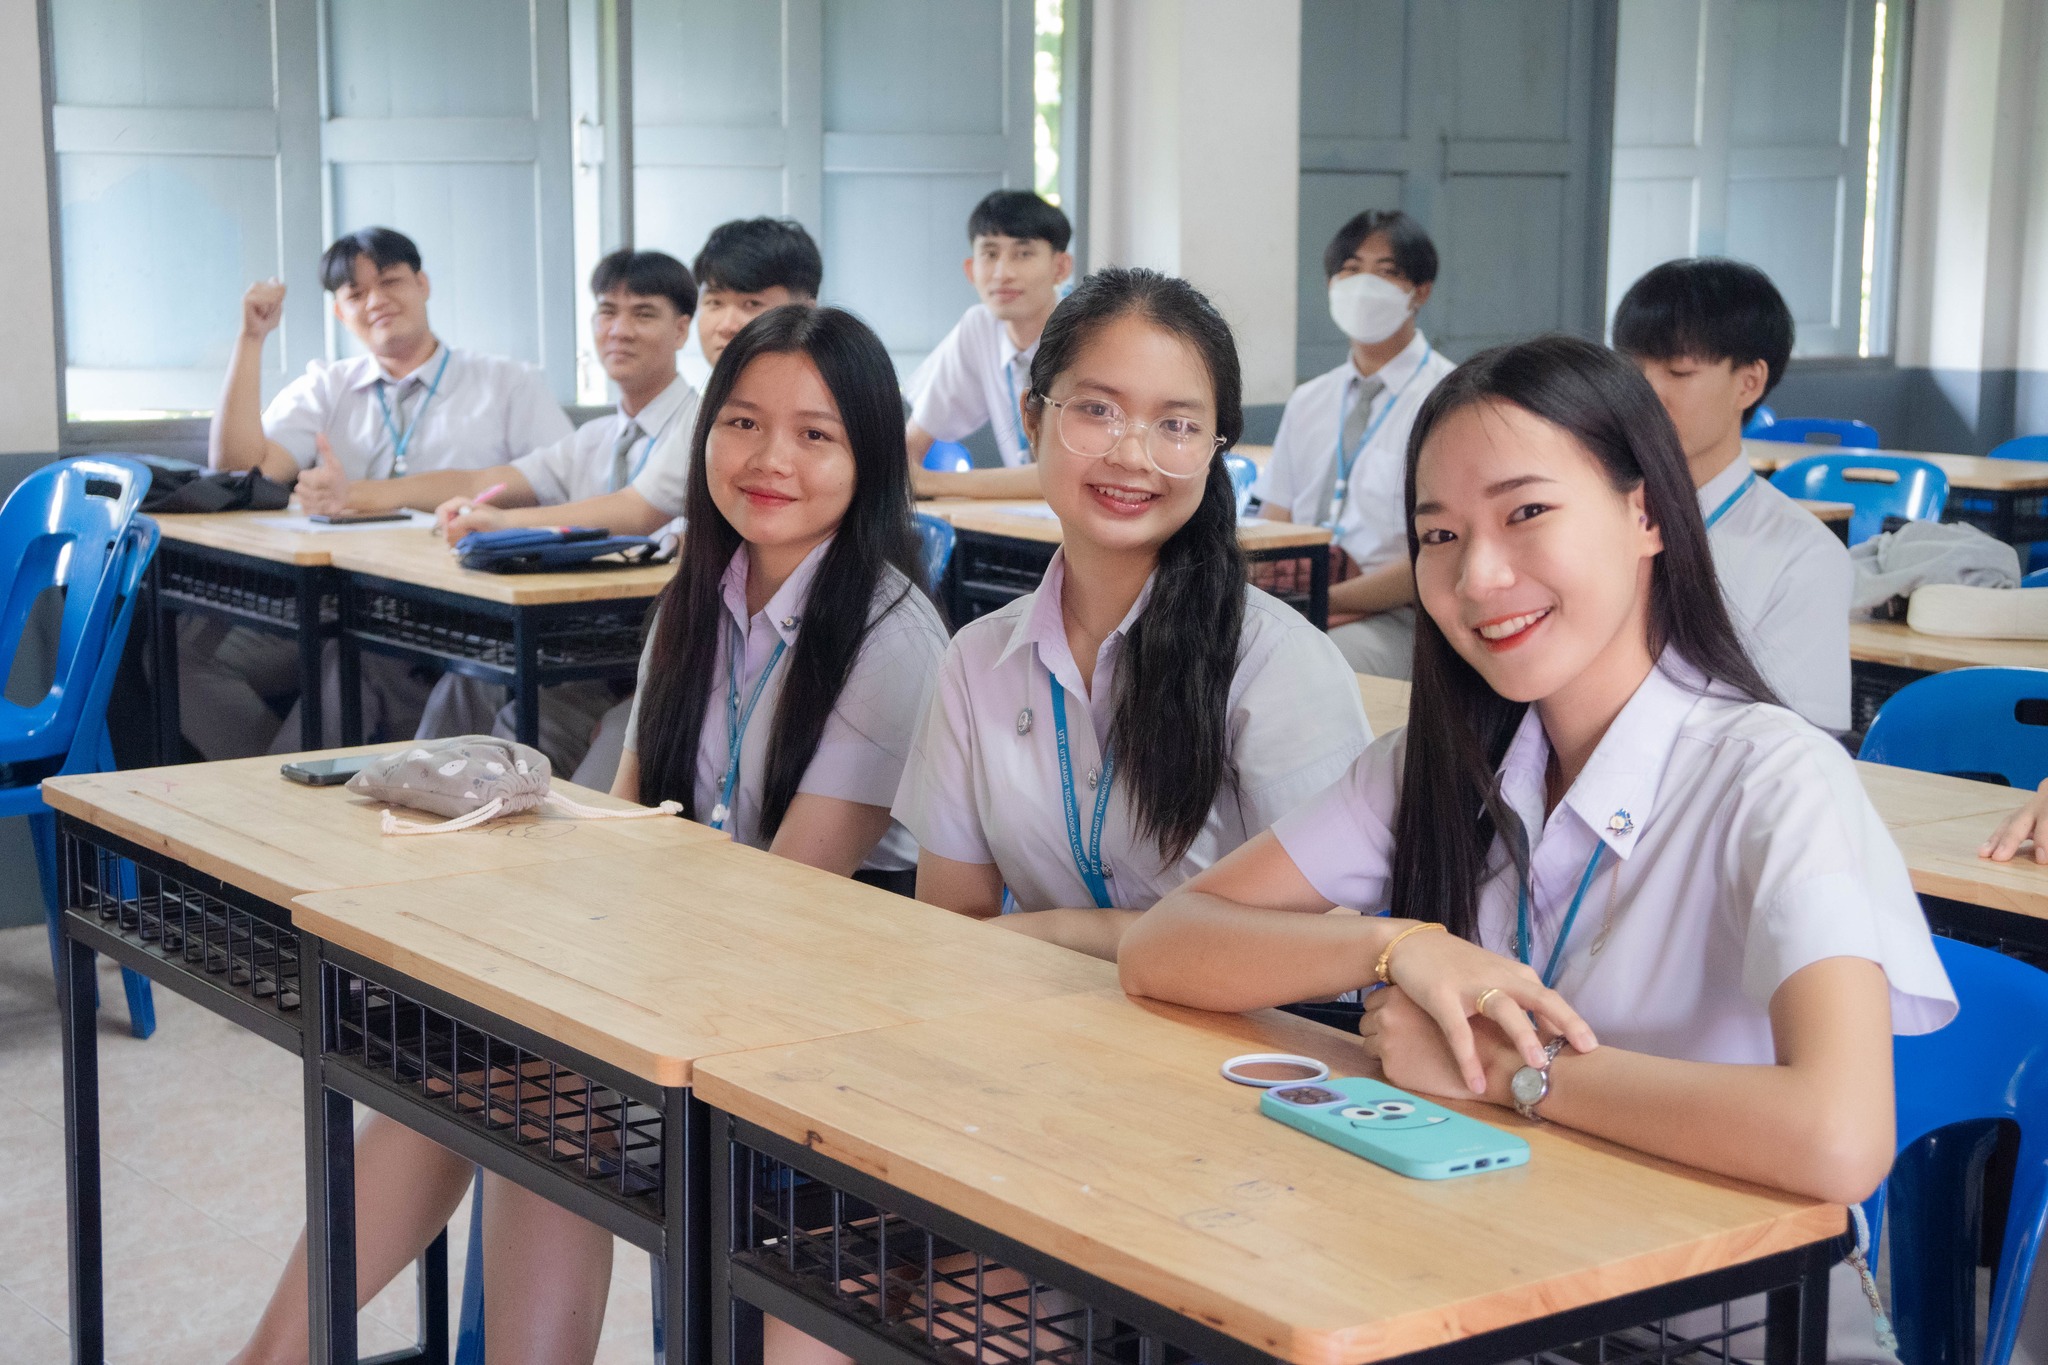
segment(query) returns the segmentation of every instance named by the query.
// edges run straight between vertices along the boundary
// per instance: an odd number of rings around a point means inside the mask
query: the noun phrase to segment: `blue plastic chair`
[[[927,589],[936,595],[945,576],[955,544],[956,535],[953,526],[938,517],[918,512],[913,516],[922,546],[922,559]]]
[[[1870,727],[1858,756],[1867,761],[1930,772],[1997,780],[2031,792],[2048,774],[2048,669],[1986,667],[1939,672],[1914,681],[1886,700]],[[2045,719],[2031,722],[2021,718],[2022,708]]]
[[[1763,439],[1764,431],[1775,424],[1777,419],[1773,410],[1767,405],[1760,404],[1744,427],[1742,434],[1747,439]]]
[[[1979,1365],[2008,1365],[2048,1212],[2048,973],[1985,948],[1939,937],[1934,942],[1961,1005],[1956,1019],[1937,1032],[1894,1039],[1898,1158],[1886,1184],[1866,1205],[1874,1243],[1888,1209],[1894,1221],[1889,1244],[1891,1303],[1901,1359],[1921,1365],[1979,1360]],[[1999,1121],[2015,1122],[2020,1132],[2019,1153],[1991,1296],[1986,1339],[1981,1359],[1974,1353],[1975,1275],[1980,1241],[1976,1215],[1983,1168]]]
[[[954,473],[969,472],[974,468],[972,457],[964,445],[951,441],[935,441],[927,451],[922,466],[929,471]]]
[[[2016,437],[2008,440],[1989,451],[1988,458],[1998,459],[2048,462],[2048,433]]]
[[[1248,511],[1253,489],[1258,473],[1257,465],[1248,456],[1232,453],[1225,456],[1225,462],[1236,497],[1236,509],[1238,517],[1243,517]]]
[[[1849,544],[1857,544],[1881,532],[1885,517],[1940,520],[1948,497],[1947,475],[1936,465],[1910,457],[1859,453],[1808,457],[1791,462],[1773,473],[1771,483],[1789,496],[1800,499],[1850,503],[1854,508],[1849,527]]]
[[[1836,445],[1847,448],[1878,449],[1881,445],[1877,430],[1869,424],[1853,419],[1805,418],[1774,419],[1770,424],[1752,432],[1745,429],[1745,434],[1757,439],[1790,443]]]
[[[2021,588],[2039,588],[2048,587],[2048,568],[2042,568],[2030,572],[2023,577],[2020,584]]]

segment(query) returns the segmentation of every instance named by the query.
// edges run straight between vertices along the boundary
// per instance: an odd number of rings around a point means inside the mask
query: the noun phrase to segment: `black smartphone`
[[[300,760],[282,764],[280,770],[285,779],[305,785],[320,787],[343,784],[375,759],[377,755],[358,755],[346,757]]]
[[[313,514],[307,519],[315,524],[341,526],[402,521],[411,521],[410,513],[403,510],[381,511],[347,512],[335,514]]]

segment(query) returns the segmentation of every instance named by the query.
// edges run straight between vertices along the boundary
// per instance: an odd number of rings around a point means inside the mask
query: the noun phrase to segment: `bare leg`
[[[853,1365],[853,1359],[772,1315],[764,1315],[763,1365]]]
[[[488,1365],[575,1365],[593,1360],[598,1346],[612,1270],[614,1240],[611,1233],[487,1171],[484,1180],[484,1226],[485,1336]]]
[[[357,1300],[359,1308],[367,1303],[406,1266],[418,1258],[452,1216],[470,1182],[474,1166],[431,1141],[380,1115],[372,1115],[356,1136]],[[303,1231],[249,1343],[232,1360],[230,1365],[305,1365],[309,1352],[305,1241]]]

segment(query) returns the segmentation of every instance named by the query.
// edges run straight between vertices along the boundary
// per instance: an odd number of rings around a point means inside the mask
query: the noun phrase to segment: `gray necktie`
[[[1345,457],[1352,458],[1367,429],[1373,403],[1378,395],[1386,388],[1384,382],[1377,375],[1359,378],[1355,385],[1355,398],[1345,420],[1342,435]]]
[[[628,419],[613,448],[610,491],[616,492],[628,485],[628,462],[632,446],[644,435],[637,421]]]

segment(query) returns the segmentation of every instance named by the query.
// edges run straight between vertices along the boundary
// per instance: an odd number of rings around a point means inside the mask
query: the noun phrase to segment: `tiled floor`
[[[104,960],[100,1038],[109,1360],[120,1365],[219,1365],[240,1345],[275,1283],[303,1220],[303,1153],[298,1060],[165,989],[154,991],[160,1027],[146,1043],[130,1037],[118,974]],[[0,1365],[48,1365],[68,1359],[65,1200],[59,1027],[44,929],[0,930]],[[651,1358],[648,1261],[645,1254],[620,1242],[600,1362],[639,1365]],[[371,1304],[362,1317],[361,1344],[366,1352],[398,1348],[415,1337],[415,1289],[408,1273]],[[452,1224],[451,1273],[458,1296],[468,1219],[467,1202]]]

